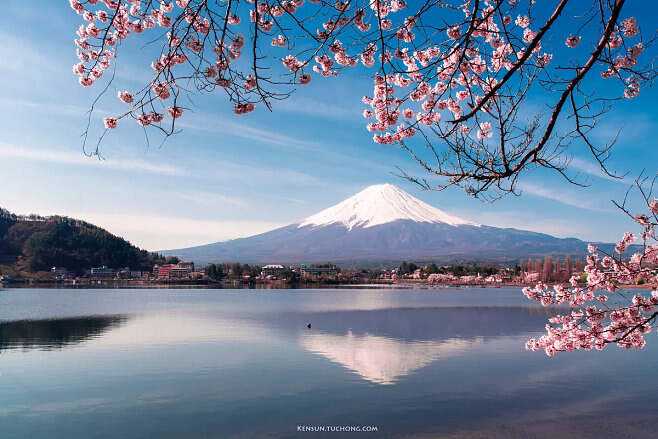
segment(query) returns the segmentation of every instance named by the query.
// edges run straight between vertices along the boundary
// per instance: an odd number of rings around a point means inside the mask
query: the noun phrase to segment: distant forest
[[[83,221],[59,216],[44,217],[36,215],[22,216],[16,215],[0,207],[0,265],[10,266],[19,271],[37,272],[49,270],[53,267],[63,267],[72,272],[81,273],[93,267],[106,266],[112,268],[128,267],[134,270],[150,270],[154,264],[163,262],[163,257],[138,248],[122,238],[115,236],[103,229]]]

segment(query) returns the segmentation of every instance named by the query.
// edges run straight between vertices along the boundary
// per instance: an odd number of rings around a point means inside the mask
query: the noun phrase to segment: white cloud
[[[623,113],[617,112],[613,116],[607,117],[601,121],[591,133],[593,140],[601,146],[610,142],[618,136],[617,142],[613,148],[613,155],[617,146],[622,147],[627,143],[636,143],[636,142],[649,139],[655,125],[651,116],[647,114],[637,111],[632,113],[624,112]]]
[[[293,95],[289,98],[277,103],[274,108],[275,111],[279,110],[288,112],[314,116],[326,119],[332,119],[342,121],[350,121],[358,123],[362,122],[365,125],[361,116],[361,109],[358,105],[340,106],[317,99]],[[357,97],[356,102],[360,102]]]
[[[490,226],[505,228],[512,228],[543,233],[562,238],[575,237],[586,241],[597,242],[603,240],[610,240],[608,235],[601,235],[599,230],[594,229],[590,224],[579,224],[567,218],[553,217],[547,217],[547,215],[541,212],[496,211],[479,211],[478,218],[479,221]]]
[[[45,51],[40,52],[23,38],[19,38],[11,34],[0,32],[0,41],[3,41],[0,45],[0,58],[2,61],[0,64],[0,72],[15,74],[19,75],[24,79],[26,74],[32,78],[36,74],[42,75],[44,70],[53,71],[52,64],[45,54]]]
[[[257,141],[263,143],[278,146],[290,147],[303,150],[314,150],[320,148],[321,145],[317,142],[305,140],[277,133],[275,130],[257,128],[246,124],[225,119],[226,116],[216,114],[213,118],[199,115],[192,116],[196,122],[184,121],[177,125],[181,128],[185,128],[202,131],[218,133],[228,137],[234,137]]]
[[[623,178],[615,178],[605,173],[598,164],[574,157],[570,160],[569,167],[583,173],[599,178],[623,184],[626,183]],[[610,171],[615,175],[619,175],[613,171]],[[620,176],[624,176],[621,173]]]
[[[78,218],[102,227],[114,234],[120,236],[141,247],[152,251],[187,247],[249,236],[271,230],[286,225],[282,223],[253,220],[212,220],[132,214],[121,214],[94,212],[66,212],[67,216]]]
[[[89,110],[89,107],[85,107],[78,105],[71,105],[62,103],[42,102],[18,98],[0,98],[0,107],[5,111],[10,111],[10,109],[17,107],[23,107],[28,109],[32,112],[37,112],[51,115],[51,114],[75,116],[82,118]],[[109,113],[108,110],[97,108],[96,111],[100,113]]]
[[[0,143],[0,158],[45,162],[77,166],[87,166],[122,171],[137,171],[170,176],[180,176],[188,174],[183,170],[170,164],[162,164],[150,162],[138,159],[99,159],[95,157],[88,157],[81,153],[77,154],[54,149],[50,150],[30,148],[23,147],[4,143]]]
[[[602,212],[608,212],[613,211],[609,208],[605,208],[598,205],[594,204],[587,198],[587,194],[583,193],[578,196],[566,191],[560,189],[556,186],[544,185],[540,185],[528,182],[523,182],[519,184],[519,189],[524,193],[529,195],[554,201],[562,204],[580,209]]]
[[[180,192],[175,192],[173,195],[177,196],[183,200],[205,207],[221,205],[227,205],[240,208],[249,206],[248,205],[244,198],[233,197],[218,193],[203,191],[182,191]]]

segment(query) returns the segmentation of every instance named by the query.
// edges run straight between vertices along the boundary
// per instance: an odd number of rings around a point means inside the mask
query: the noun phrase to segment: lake
[[[612,346],[603,352],[581,352],[553,357],[523,350],[526,339],[542,333],[549,311],[526,300],[517,288],[467,288],[459,289],[376,290],[334,289],[310,290],[74,290],[0,289],[0,438],[307,438],[330,437],[420,438],[588,438],[653,437],[658,423],[658,337],[651,333],[646,350],[625,352]],[[320,426],[343,429],[337,432],[316,431]]]

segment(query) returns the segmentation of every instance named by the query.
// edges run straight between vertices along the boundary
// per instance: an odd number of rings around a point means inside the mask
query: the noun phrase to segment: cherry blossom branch
[[[646,343],[645,336],[653,330],[653,324],[658,316],[658,291],[655,286],[658,281],[658,241],[655,232],[658,221],[658,200],[652,197],[655,176],[647,189],[647,179],[641,176],[634,182],[648,213],[633,215],[627,205],[629,191],[622,202],[614,202],[618,207],[632,218],[642,229],[641,237],[642,243],[641,248],[634,247],[634,253],[628,258],[623,257],[637,238],[633,233],[627,233],[615,246],[613,254],[589,244],[585,270],[587,277],[586,285],[580,285],[577,275],[572,276],[568,285],[556,284],[552,288],[541,282],[531,288],[524,288],[523,292],[529,299],[539,301],[543,306],[568,305],[575,309],[569,313],[553,316],[546,327],[546,334],[537,339],[530,339],[525,346],[531,350],[544,350],[549,357],[567,351],[596,349],[601,350],[611,343],[623,348],[643,348]],[[630,298],[624,292],[625,288],[634,287],[640,280],[653,283],[654,287],[650,293],[634,292]]]
[[[75,40],[79,62],[72,68],[84,87],[94,87],[129,41],[160,30],[150,44],[161,44],[160,56],[152,62],[152,79],[135,90],[118,90],[118,97],[128,108],[102,119],[108,131],[131,119],[143,127],[170,136],[176,132],[176,119],[183,116],[182,98],[194,93],[222,91],[238,116],[262,107],[274,111],[276,100],[290,98],[297,86],[309,84],[313,74],[327,79],[340,75],[345,69],[363,68],[373,79],[373,94],[361,98],[366,107],[363,113],[375,142],[399,147],[417,161],[430,178],[422,178],[434,190],[458,185],[472,195],[517,193],[518,176],[531,167],[542,167],[557,173],[574,184],[584,184],[568,172],[570,147],[583,144],[604,173],[616,177],[605,165],[616,139],[599,146],[588,135],[621,94],[631,100],[657,76],[652,59],[644,67],[639,64],[641,56],[653,47],[654,38],[643,40],[636,19],[622,16],[627,0],[559,0],[552,8],[532,0],[426,0],[408,3],[404,0],[166,0],[68,0],[84,21]],[[622,83],[619,95],[603,96],[595,82],[612,79]],[[548,116],[533,112],[532,101],[540,93],[550,109]],[[241,57],[245,44],[250,50],[250,62]],[[564,28],[578,30],[578,34],[560,34]]]

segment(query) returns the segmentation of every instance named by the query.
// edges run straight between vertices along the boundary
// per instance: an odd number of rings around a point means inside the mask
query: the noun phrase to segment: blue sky
[[[291,100],[280,103],[273,114],[260,109],[245,117],[233,117],[230,106],[220,95],[194,97],[194,111],[181,120],[184,131],[162,145],[146,145],[138,128],[118,129],[102,145],[104,161],[82,155],[80,136],[85,124],[85,113],[95,94],[82,89],[70,69],[76,60],[72,41],[79,19],[64,0],[8,0],[0,20],[0,75],[4,85],[0,90],[0,206],[19,213],[62,214],[91,221],[150,250],[187,246],[252,234],[297,221],[347,197],[370,184],[392,182],[429,203],[451,213],[484,224],[521,228],[591,240],[615,240],[631,225],[609,202],[623,197],[628,183],[602,178],[594,165],[577,150],[575,164],[592,186],[582,190],[545,173],[533,172],[522,178],[523,196],[506,198],[491,204],[469,198],[458,189],[426,193],[394,176],[396,166],[417,170],[407,157],[393,147],[373,144],[361,116],[360,96],[371,92],[371,83],[362,70],[329,80],[314,80],[310,86],[300,90]],[[642,169],[655,173],[658,153],[653,137],[658,125],[656,106],[658,91],[646,88],[635,102],[622,102],[601,126],[598,137],[605,140],[621,126],[625,130],[610,163],[612,168],[635,175]],[[147,80],[147,63],[136,49],[120,60],[111,96],[119,89],[134,88]],[[111,99],[99,105],[110,112],[118,103]],[[658,21],[645,15],[639,25]],[[103,112],[93,120],[98,124]]]

